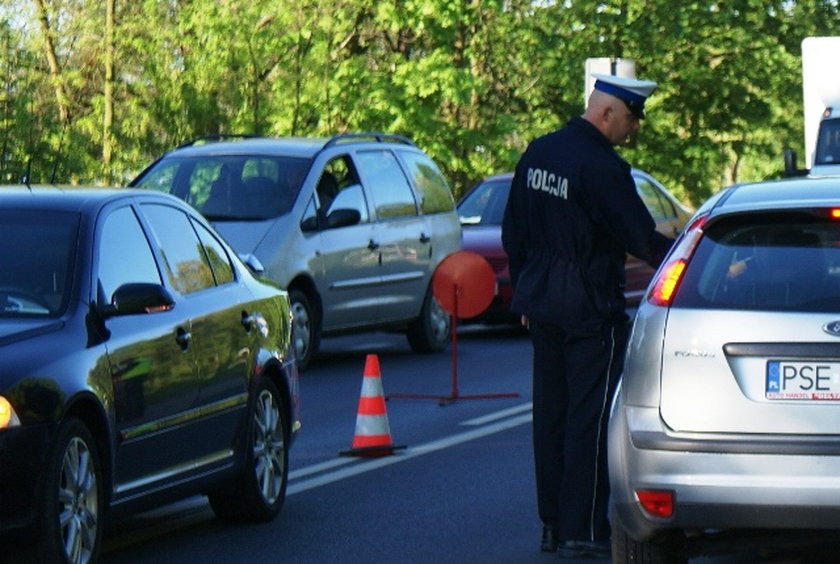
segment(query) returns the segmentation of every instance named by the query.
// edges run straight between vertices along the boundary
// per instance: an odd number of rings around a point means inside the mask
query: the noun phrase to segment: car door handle
[[[421,233],[420,238],[420,242],[426,244],[424,243],[428,243],[431,239],[431,237],[424,233]]]
[[[191,339],[191,334],[187,331],[179,327],[177,330],[175,339],[178,344],[183,351],[186,351],[189,347]]]
[[[367,248],[371,251],[375,251],[380,247],[379,243],[375,242],[372,238],[368,243]]]

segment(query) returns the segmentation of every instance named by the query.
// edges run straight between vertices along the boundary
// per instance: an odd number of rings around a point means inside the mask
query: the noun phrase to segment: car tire
[[[23,561],[80,564],[96,561],[100,550],[103,530],[104,500],[102,466],[98,448],[91,433],[82,421],[71,417],[59,426],[53,447],[46,462],[42,494],[41,510],[37,523],[37,543],[23,549],[19,554]]]
[[[306,293],[298,289],[292,289],[289,293],[291,308],[294,317],[292,335],[297,361],[298,369],[302,371],[308,366],[320,346],[320,318],[313,308],[312,303]]]
[[[438,352],[445,349],[450,339],[451,333],[451,320],[449,315],[438,303],[434,296],[430,287],[426,294],[419,318],[409,324],[406,335],[409,345],[414,352],[421,353]]]
[[[685,538],[681,531],[667,531],[645,541],[639,541],[629,536],[614,506],[611,510],[612,540],[612,563],[617,564],[623,563],[644,564],[684,564],[688,562]]]
[[[282,400],[275,384],[267,379],[262,379],[258,385],[248,428],[246,460],[241,474],[232,481],[210,492],[207,497],[214,512],[221,519],[232,522],[266,522],[272,520],[281,510],[285,497],[288,480],[288,434]]]

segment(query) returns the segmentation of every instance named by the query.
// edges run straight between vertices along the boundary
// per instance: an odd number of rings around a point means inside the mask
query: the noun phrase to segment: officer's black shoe
[[[566,541],[563,545],[559,546],[558,551],[560,558],[567,559],[611,559],[611,546],[609,541]]]
[[[555,552],[560,544],[559,541],[558,531],[556,527],[544,525],[543,527],[540,548],[542,552]]]

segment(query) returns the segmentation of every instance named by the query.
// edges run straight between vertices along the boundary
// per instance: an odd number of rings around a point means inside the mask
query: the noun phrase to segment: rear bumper
[[[662,425],[657,408],[630,407],[619,405],[610,421],[609,440],[610,472],[613,505],[629,535],[640,540],[649,538],[661,530],[676,529],[693,530],[750,528],[799,529],[840,529],[840,438],[828,437],[801,438],[730,436],[673,433]],[[674,510],[672,518],[658,518],[645,513],[634,497],[637,489],[666,490],[674,493]]]

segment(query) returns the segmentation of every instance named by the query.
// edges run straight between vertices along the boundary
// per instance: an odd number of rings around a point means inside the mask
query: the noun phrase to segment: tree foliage
[[[687,201],[697,203],[726,184],[780,174],[783,148],[802,149],[801,39],[808,36],[834,34],[840,20],[838,0],[688,0],[675,4],[669,0],[343,0],[131,0],[0,0],[0,180],[15,183],[25,176],[36,182],[122,184],[161,153],[192,137],[225,133],[324,136],[346,131],[380,130],[409,136],[441,165],[458,195],[484,175],[511,169],[530,139],[559,126],[584,109],[584,63],[590,56],[634,59],[638,75],[659,82],[636,146],[621,149],[628,161],[655,174]]]

